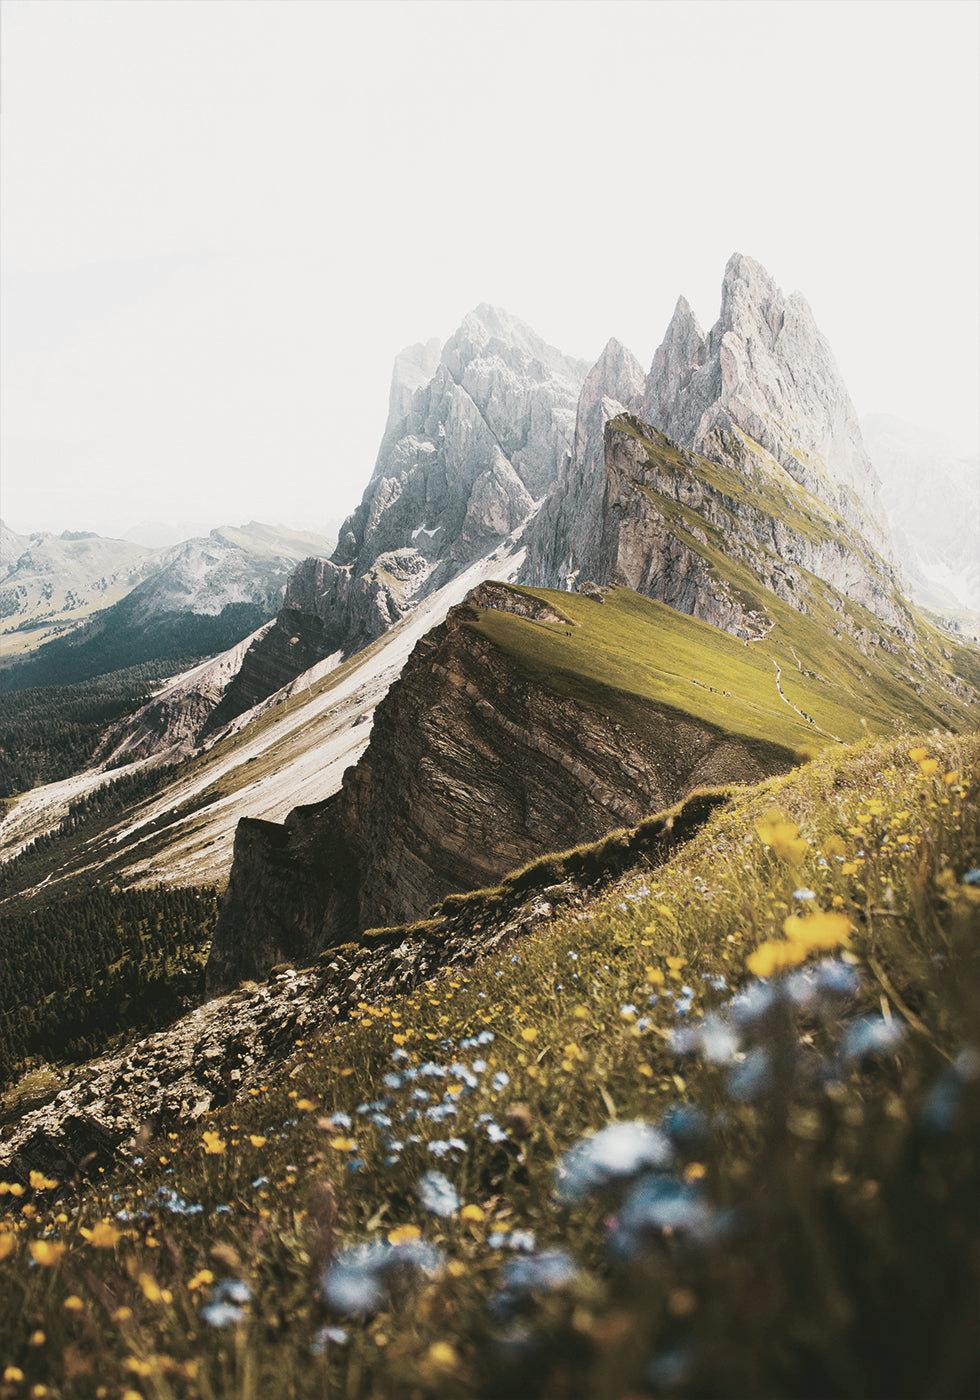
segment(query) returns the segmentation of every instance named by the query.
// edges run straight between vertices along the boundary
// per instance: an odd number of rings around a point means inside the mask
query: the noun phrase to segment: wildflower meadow
[[[299,1037],[282,1081],[253,1085],[235,1103],[175,1133],[146,1130],[125,1161],[93,1162],[72,1181],[41,1174],[0,1183],[0,1393],[4,1400],[285,1400],[285,1396],[359,1400],[652,1400],[656,1397],[970,1397],[980,1392],[980,765],[980,741],[935,733],[916,741],[870,741],[823,755],[788,775],[741,791],[663,866],[640,865],[464,971],[445,969],[412,995],[389,1002],[365,994],[356,1017],[312,1042]]]

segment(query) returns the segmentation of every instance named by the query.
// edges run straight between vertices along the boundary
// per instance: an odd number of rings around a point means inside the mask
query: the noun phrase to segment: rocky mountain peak
[[[706,339],[686,302],[679,300],[664,340],[654,357],[645,393],[645,417],[675,442],[712,456],[718,432],[739,432],[763,447],[790,476],[863,532],[875,548],[888,557],[892,548],[880,496],[880,483],[863,444],[857,416],[828,344],[802,295],[785,296],[762,265],[738,252],[730,258],[723,275],[721,314]]]
[[[597,407],[606,399],[620,406],[604,416],[609,417],[624,409],[633,409],[642,403],[645,386],[645,375],[639,362],[629,349],[616,339],[611,337],[599,358],[586,377],[579,399],[576,422],[575,457],[580,460],[595,425],[594,421]]]
[[[396,355],[393,367],[389,398],[389,408],[385,434],[398,425],[410,410],[412,399],[415,392],[429,382],[439,365],[442,347],[438,338],[433,338],[424,343],[419,342],[404,349]]]
[[[693,374],[704,364],[707,352],[707,340],[689,304],[682,295],[677,302],[663,342],[656,351],[645,391],[645,416],[653,422],[668,417],[678,397],[687,387]]]

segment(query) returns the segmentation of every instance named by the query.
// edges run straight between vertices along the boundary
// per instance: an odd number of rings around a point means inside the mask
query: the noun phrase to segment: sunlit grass
[[[914,743],[864,743],[746,792],[662,868],[637,867],[596,903],[566,913],[468,971],[446,971],[411,996],[386,1003],[366,992],[353,1019],[314,1043],[298,1038],[288,1074],[177,1134],[147,1135],[129,1160],[75,1188],[46,1172],[0,1185],[1,1396],[172,1397],[563,1396],[968,1394],[975,1380],[976,1112],[980,1073],[969,1056],[980,1026],[980,875],[980,742],[935,734]]]

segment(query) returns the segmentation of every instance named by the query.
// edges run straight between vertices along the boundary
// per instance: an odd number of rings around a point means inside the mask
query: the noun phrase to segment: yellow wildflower
[[[921,762],[927,755],[927,749],[923,747],[917,747],[909,750],[909,758],[915,763]]]
[[[225,1151],[226,1144],[217,1131],[211,1130],[205,1130],[202,1137],[204,1149],[206,1155],[219,1155]]]
[[[145,1297],[150,1303],[172,1303],[172,1295],[169,1289],[161,1289],[152,1275],[144,1272],[139,1275],[139,1283]]]
[[[805,949],[829,949],[848,942],[854,927],[847,915],[837,912],[818,911],[806,916],[790,915],[784,920],[783,931],[787,939]]]
[[[260,1148],[266,1144],[267,1140],[266,1136],[253,1134],[249,1134],[249,1142],[256,1148]]]
[[[188,1290],[192,1292],[196,1291],[202,1287],[209,1286],[214,1282],[214,1276],[212,1271],[206,1268],[202,1268],[188,1280],[187,1286]]]
[[[960,774],[958,770],[953,770],[944,774],[942,780],[945,785],[950,786],[956,783],[959,779]]]
[[[18,1383],[24,1380],[24,1372],[15,1366],[7,1366],[3,1373],[3,1381],[10,1383]]]
[[[537,1029],[533,1027],[525,1027],[521,1032],[522,1039],[527,1042],[533,1042],[537,1037],[539,1033]]]
[[[394,1245],[398,1245],[416,1240],[421,1237],[421,1230],[416,1225],[406,1224],[390,1230],[387,1237],[389,1242]]]
[[[483,1209],[478,1205],[471,1203],[464,1206],[460,1213],[461,1219],[477,1222],[483,1221],[485,1217]]]
[[[0,1234],[0,1261],[4,1260],[13,1252],[16,1243],[16,1239],[13,1233],[6,1232]]]
[[[428,1349],[427,1358],[431,1364],[441,1369],[452,1369],[458,1365],[459,1359],[457,1352],[448,1342],[434,1342]]]
[[[855,873],[858,869],[858,866],[856,862],[850,861],[852,862],[844,862],[841,867],[842,873],[846,875]]]
[[[58,1263],[65,1252],[65,1244],[42,1239],[31,1242],[29,1246],[30,1252],[36,1264],[46,1267],[52,1266]]]
[[[81,1312],[84,1308],[84,1304],[81,1298],[73,1294],[66,1297],[63,1304],[64,1309],[71,1312]]]
[[[85,1239],[96,1248],[112,1248],[121,1236],[121,1232],[107,1220],[101,1220],[91,1230],[81,1226],[80,1232]]]
[[[793,865],[798,865],[809,846],[807,841],[799,836],[799,827],[786,819],[774,808],[766,818],[756,823],[756,829],[762,844],[771,848],[776,856]]]
[[[920,771],[923,776],[930,776],[936,772],[938,768],[938,760],[933,758],[920,761],[919,766]]]
[[[769,977],[786,969],[797,965],[806,958],[806,949],[801,945],[795,943],[776,941],[771,941],[763,944],[747,958],[746,964],[750,972],[759,977]]]
[[[348,1152],[356,1150],[357,1144],[355,1139],[343,1136],[339,1136],[330,1140],[329,1145],[335,1150],[339,1152]]]
[[[30,1186],[36,1190],[48,1190],[53,1189],[58,1186],[58,1181],[47,1177],[41,1171],[31,1170],[29,1174]]]

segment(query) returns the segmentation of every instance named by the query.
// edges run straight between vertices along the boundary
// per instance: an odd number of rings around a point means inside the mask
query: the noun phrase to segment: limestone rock
[[[632,409],[642,402],[645,378],[637,359],[619,342],[612,338],[585,380],[578,400],[573,448],[563,465],[558,486],[544,505],[531,530],[525,580],[565,588],[573,586],[592,547],[601,535],[605,486],[604,432],[606,423],[626,409]]]
[[[349,655],[379,636],[424,597],[453,578],[527,520],[556,479],[560,463],[571,446],[576,401],[587,367],[546,344],[532,329],[501,311],[484,304],[468,314],[442,351],[437,367],[425,378],[437,349],[432,341],[398,355],[392,380],[388,423],[371,479],[359,506],[344,524],[331,560],[307,560],[291,580],[277,625],[244,659],[241,681],[231,686],[216,721],[223,723],[300,672],[289,669],[291,656],[309,665],[337,649]]]
[[[711,457],[718,449],[718,434],[736,428],[767,450],[798,483],[835,510],[887,558],[892,554],[887,522],[880,498],[880,483],[863,444],[857,417],[826,339],[818,329],[806,300],[797,292],[786,298],[760,263],[735,253],[725,269],[720,317],[706,338],[682,298],[650,368],[642,416],[676,442]]]

